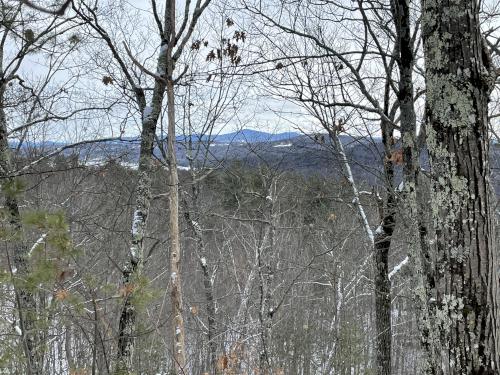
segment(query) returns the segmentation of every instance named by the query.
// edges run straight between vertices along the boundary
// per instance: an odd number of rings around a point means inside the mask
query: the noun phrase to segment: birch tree
[[[376,313],[376,349],[375,360],[378,374],[389,374],[391,370],[391,284],[389,278],[389,253],[396,222],[398,192],[395,185],[395,170],[401,165],[403,150],[396,139],[398,132],[415,133],[414,93],[411,85],[414,51],[418,48],[416,31],[411,31],[409,17],[403,24],[399,21],[398,5],[392,2],[393,10],[381,8],[370,2],[358,2],[344,10],[353,16],[347,21],[325,25],[322,21],[328,16],[335,20],[335,9],[324,5],[305,13],[295,8],[292,4],[275,16],[272,8],[249,2],[245,2],[249,11],[262,18],[263,30],[280,30],[299,47],[284,46],[281,42],[281,36],[271,41],[279,52],[271,57],[266,55],[270,64],[275,63],[275,71],[267,74],[270,84],[265,90],[298,104],[312,116],[329,135],[332,141],[332,151],[339,156],[342,171],[353,192],[353,198],[366,235],[367,242],[372,250],[373,261],[376,271],[374,280]],[[379,225],[372,229],[363,209],[355,180],[340,138],[340,134],[352,135],[354,140],[357,133],[367,138],[366,133],[374,132],[374,116],[380,123],[376,128],[382,135],[383,155],[380,160],[383,171],[380,180],[384,190],[379,200]],[[353,46],[337,45],[335,36],[352,33],[346,29],[347,25],[364,32],[353,36]],[[407,66],[399,86],[395,67],[402,62]],[[394,25],[395,33],[379,20],[386,20]],[[401,33],[406,37],[404,47],[398,38]],[[408,125],[408,113],[413,114]],[[297,17],[293,10],[305,18]],[[373,70],[380,74],[373,77]],[[309,26],[316,21],[314,29]],[[357,50],[356,45],[364,46]],[[411,86],[408,91],[408,78]],[[322,16],[315,14],[320,11]]]

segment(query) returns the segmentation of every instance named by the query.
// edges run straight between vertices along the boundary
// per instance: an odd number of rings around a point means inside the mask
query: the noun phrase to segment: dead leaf
[[[107,76],[103,76],[102,81],[104,85],[114,84],[113,83],[113,79],[111,77]]]
[[[403,152],[403,151],[404,150],[400,149],[393,152],[392,152],[390,157],[385,159],[387,162],[391,162],[395,165],[402,165],[404,161]]]
[[[132,292],[133,293],[136,288],[135,284],[129,283],[122,286],[119,291],[120,296],[125,297],[129,296]]]
[[[62,301],[66,299],[69,295],[70,294],[68,290],[64,289],[60,289],[55,292],[55,299],[59,301]]]

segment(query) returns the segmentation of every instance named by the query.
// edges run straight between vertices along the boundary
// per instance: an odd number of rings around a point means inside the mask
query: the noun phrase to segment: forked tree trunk
[[[135,201],[131,227],[131,242],[127,264],[123,267],[122,282],[122,293],[124,300],[120,315],[118,335],[117,358],[114,374],[118,375],[129,374],[133,371],[133,357],[135,345],[137,311],[132,302],[132,297],[137,290],[135,284],[142,271],[144,247],[144,239],[146,232],[146,225],[150,207],[153,159],[153,146],[156,127],[161,110],[166,87],[166,81],[160,77],[167,75],[167,49],[163,48],[168,42],[165,35],[162,35],[161,46],[157,62],[157,74],[160,78],[156,77],[150,104],[146,103],[145,90],[135,84],[133,79],[110,36],[99,24],[93,11],[88,8],[89,14],[83,13],[81,9],[73,5],[73,11],[97,33],[107,45],[113,57],[120,67],[132,89],[137,105],[142,117],[141,143],[139,154],[138,176]]]
[[[175,81],[173,77],[176,62],[181,55],[186,44],[189,40],[203,11],[207,8],[211,0],[197,0],[193,7],[188,1],[185,8],[184,20],[178,35],[175,26],[176,19],[175,0],[165,0],[164,22],[161,32],[161,46],[157,65],[156,80],[150,107],[145,105],[144,89],[134,86],[134,90],[143,116],[143,129],[141,141],[141,150],[139,166],[139,177],[136,206],[132,226],[132,245],[130,249],[130,265],[124,271],[124,281],[125,285],[133,283],[133,277],[140,275],[141,267],[143,260],[143,240],[145,232],[146,219],[149,213],[153,143],[156,126],[161,110],[164,94],[167,93],[168,121],[167,161],[169,168],[169,197],[170,209],[169,213],[171,277],[172,285],[171,297],[174,320],[174,360],[177,373],[185,373],[184,325],[182,315],[182,298],[180,272],[181,255],[178,212],[179,206],[177,165],[175,147],[175,108],[174,89]],[[119,368],[131,369],[134,344],[134,331],[136,315],[135,308],[130,302],[130,296],[127,296],[120,320],[120,337],[118,357]],[[115,58],[117,53],[105,32],[100,31],[101,35],[111,48]],[[194,10],[188,23],[189,9]],[[135,292],[132,284],[126,291]],[[174,48],[178,43],[177,50],[173,52]],[[133,80],[128,73],[129,81]],[[96,26],[97,31],[101,29]],[[120,65],[124,64],[119,60]]]
[[[426,81],[427,143],[431,159],[432,189],[431,195],[436,244],[435,255],[434,285],[428,285],[431,295],[432,326],[426,328],[439,332],[439,338],[430,343],[435,349],[435,365],[427,372],[435,374],[499,374],[499,313],[498,266],[497,249],[495,244],[494,209],[490,179],[488,135],[488,98],[494,83],[494,69],[481,35],[478,2],[474,0],[423,0],[422,29],[426,67],[425,77]]]

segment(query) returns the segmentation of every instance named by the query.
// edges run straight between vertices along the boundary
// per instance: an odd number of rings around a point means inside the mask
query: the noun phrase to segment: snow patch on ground
[[[109,159],[101,158],[99,159],[89,159],[83,162],[83,166],[84,165],[88,167],[102,167],[106,166],[109,162]],[[120,160],[116,162],[121,166],[127,169],[132,170],[138,170],[139,164],[138,166],[138,162],[124,161]],[[184,166],[178,165],[177,168],[179,170],[187,171],[191,170],[190,166]]]

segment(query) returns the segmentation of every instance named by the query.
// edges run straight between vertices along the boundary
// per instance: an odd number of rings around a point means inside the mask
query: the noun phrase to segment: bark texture
[[[182,297],[181,268],[180,270],[181,258],[180,233],[179,230],[179,185],[175,147],[175,124],[174,101],[173,83],[170,78],[167,89],[168,111],[168,142],[167,147],[169,171],[169,222],[170,244],[171,299],[173,319],[173,348],[175,365],[177,374],[181,374],[185,373],[186,358],[185,355],[185,338],[183,314]]]
[[[403,198],[404,225],[408,233],[408,252],[412,267],[415,290],[415,301],[418,308],[418,320],[421,332],[424,352],[422,362],[422,369],[426,371],[434,366],[434,347],[428,343],[434,341],[435,331],[429,328],[430,315],[428,302],[429,298],[429,284],[428,280],[429,258],[426,231],[423,220],[423,212],[419,207],[422,191],[419,187],[419,149],[416,133],[416,119],[412,71],[414,66],[414,42],[411,31],[411,25],[410,2],[403,0],[395,0],[390,4],[396,28],[397,58],[399,73],[398,91],[397,95],[400,108],[400,121],[402,141],[402,150],[404,163],[403,170],[404,179]]]
[[[191,189],[192,193],[191,200],[191,211],[187,201],[185,202],[186,210],[184,215],[187,223],[192,233],[195,240],[198,258],[203,277],[203,285],[206,302],[207,324],[208,354],[208,362],[211,375],[217,373],[217,352],[219,348],[218,330],[216,316],[216,302],[212,279],[208,262],[208,255],[203,236],[203,232],[198,217],[194,220],[193,216],[200,213],[198,202],[199,192],[197,184],[193,183]],[[193,181],[195,176],[193,171]]]
[[[263,206],[265,214],[265,223],[262,223],[260,230],[260,237],[257,252],[259,283],[259,298],[260,302],[259,317],[259,333],[261,345],[259,356],[259,373],[264,374],[268,374],[272,373],[272,357],[271,352],[272,326],[275,309],[273,305],[273,295],[272,291],[276,266],[275,242],[278,219],[277,204],[278,197],[277,192],[277,176],[263,177],[263,185],[266,186],[266,196],[264,197]]]
[[[426,81],[427,143],[431,159],[432,185],[432,207],[435,233],[434,264],[432,275],[433,285],[428,285],[430,293],[432,324],[425,328],[439,333],[437,338],[424,344],[433,346],[434,363],[428,372],[435,374],[499,374],[499,324],[498,263],[495,239],[493,198],[489,180],[490,172],[488,149],[488,129],[487,104],[494,80],[492,63],[482,38],[479,26],[479,4],[472,0],[423,0],[422,30],[426,63]]]
[[[170,245],[171,299],[173,322],[173,354],[175,370],[176,374],[182,374],[186,373],[185,332],[183,313],[181,270],[180,266],[182,257],[180,243],[179,220],[179,182],[177,168],[177,163],[175,146],[176,138],[174,83],[173,74],[175,61],[172,52],[176,42],[175,33],[175,0],[168,0],[166,3],[166,10],[165,14],[166,20],[166,30],[169,40],[166,50],[167,54],[167,115],[168,125],[167,158],[169,170],[169,223]]]
[[[391,283],[388,276],[388,257],[392,238],[392,234],[394,230],[395,218],[394,203],[391,195],[385,208],[380,227],[375,233],[374,240],[374,250],[375,266],[376,270],[374,283],[375,289],[376,331],[376,363],[378,375],[391,375],[391,358],[392,338],[391,315]]]

